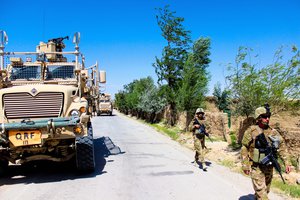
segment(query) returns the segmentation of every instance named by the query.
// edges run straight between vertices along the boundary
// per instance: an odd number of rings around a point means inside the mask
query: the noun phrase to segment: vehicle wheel
[[[76,137],[76,161],[77,169],[80,171],[85,172],[89,172],[94,171],[95,167],[94,145],[93,140],[93,132],[91,122],[88,122],[88,136]]]
[[[97,116],[100,116],[101,114],[101,112],[97,112]]]
[[[0,177],[4,176],[6,171],[7,171],[8,165],[8,161],[4,161],[0,160]]]

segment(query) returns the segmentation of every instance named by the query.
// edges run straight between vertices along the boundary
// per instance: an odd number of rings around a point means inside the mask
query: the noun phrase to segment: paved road
[[[61,164],[46,162],[41,162],[23,166],[11,166],[8,176],[0,179],[0,200],[39,200],[43,199],[52,200],[70,199],[74,200],[97,199],[120,200],[172,200],[225,199],[232,200],[236,199],[243,200],[253,199],[251,181],[242,175],[231,172],[227,169],[214,163],[208,162],[210,164],[207,173],[192,164],[193,152],[181,146],[167,137],[158,133],[154,129],[116,112],[113,116],[93,117],[94,137],[96,160],[96,171],[88,175],[81,175],[76,173],[72,166],[72,162]],[[271,199],[279,200],[284,198],[270,193]]]

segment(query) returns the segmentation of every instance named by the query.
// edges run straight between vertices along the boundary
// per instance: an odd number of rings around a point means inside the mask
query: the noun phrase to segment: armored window
[[[12,81],[20,79],[31,80],[39,80],[41,77],[41,66],[31,66],[21,65],[19,66],[13,66],[11,71],[10,78]]]
[[[111,101],[108,100],[100,100],[101,103],[107,103]]]
[[[46,78],[47,80],[52,79],[71,79],[75,78],[74,69],[75,67],[72,65],[48,65],[47,70]]]

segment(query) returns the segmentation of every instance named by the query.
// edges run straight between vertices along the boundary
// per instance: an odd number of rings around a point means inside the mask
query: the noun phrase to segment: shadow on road
[[[66,180],[71,180],[83,178],[91,178],[107,172],[103,170],[106,164],[105,156],[106,158],[110,155],[115,155],[123,153],[119,147],[115,146],[109,137],[103,137],[94,139],[95,163],[95,171],[91,173],[79,173],[76,169],[76,163],[75,159],[65,162],[60,163],[49,161],[34,161],[21,165],[10,165],[7,172],[5,176],[0,178],[0,185],[9,185],[13,184],[22,183],[28,184],[31,183],[35,183],[56,182]]]
[[[116,155],[125,153],[126,152],[122,152],[120,148],[114,144],[110,138],[108,137],[102,137],[97,139],[96,140],[95,138],[94,143],[100,143],[96,146],[106,147],[98,150],[101,151],[103,153],[104,157],[108,157],[110,155]]]
[[[200,162],[198,161],[194,162],[196,161],[191,162],[193,163],[199,167],[199,168],[203,170],[203,164]],[[207,161],[205,161],[205,165],[208,167],[209,167],[213,164],[211,162]]]
[[[255,200],[255,198],[256,200],[255,195],[251,194],[247,194],[249,195],[242,196],[238,199],[241,200]]]
[[[117,115],[113,114],[111,115],[107,114],[102,114],[98,116],[94,116],[97,117],[113,117]]]

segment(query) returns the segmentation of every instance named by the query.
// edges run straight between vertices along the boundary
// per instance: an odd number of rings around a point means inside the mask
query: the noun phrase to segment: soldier
[[[256,124],[251,126],[246,130],[242,140],[242,148],[241,152],[242,162],[242,168],[245,174],[249,175],[251,174],[252,183],[255,191],[255,195],[256,199],[261,200],[267,200],[270,189],[271,183],[273,176],[273,166],[270,162],[266,163],[263,161],[267,159],[266,154],[266,148],[271,146],[275,138],[278,143],[277,147],[278,153],[284,162],[286,174],[291,171],[291,167],[288,162],[287,157],[287,149],[283,140],[278,132],[274,129],[269,126],[269,122],[271,114],[268,104],[266,107],[258,107],[255,111]],[[274,156],[277,158],[277,155]]]
[[[210,132],[210,127],[207,123],[205,119],[205,114],[203,108],[197,108],[194,119],[192,121],[189,127],[191,129],[189,130],[193,132],[194,145],[195,153],[195,163],[199,163],[198,162],[200,158],[200,164],[202,164],[202,168],[205,172],[207,169],[205,161],[206,146],[205,145],[205,134],[202,132],[205,131]]]

